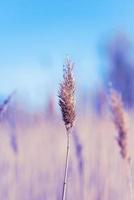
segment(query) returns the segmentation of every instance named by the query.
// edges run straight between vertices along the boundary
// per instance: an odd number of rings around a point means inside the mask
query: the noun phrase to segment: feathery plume
[[[120,148],[120,153],[123,159],[129,160],[128,149],[127,138],[128,134],[128,130],[126,126],[125,115],[124,107],[123,104],[121,96],[117,91],[111,88],[110,91],[110,105],[112,113],[113,119],[113,121],[118,132],[117,141]]]
[[[60,85],[59,96],[59,104],[61,109],[63,120],[65,124],[67,130],[70,129],[73,125],[75,118],[75,107],[74,98],[75,88],[75,84],[72,71],[73,69],[74,64],[68,59],[67,59],[63,69],[63,81]]]

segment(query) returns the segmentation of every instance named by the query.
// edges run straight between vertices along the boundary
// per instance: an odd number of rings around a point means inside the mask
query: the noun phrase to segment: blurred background
[[[117,0],[109,1],[103,0],[99,2],[97,1],[79,1],[71,0],[65,1],[57,0],[53,2],[44,0],[13,0],[11,1],[7,0],[0,3],[0,25],[1,29],[0,34],[0,52],[1,56],[0,63],[0,67],[1,71],[0,76],[0,93],[2,98],[13,90],[16,89],[26,102],[35,106],[41,106],[46,101],[47,97],[57,91],[58,85],[62,77],[62,69],[66,56],[70,56],[75,63],[75,71],[78,88],[87,93],[102,89],[102,87],[107,86],[109,81],[112,81],[115,85],[123,79],[125,78],[123,85],[130,84],[129,71],[133,71],[133,39],[134,29],[132,25],[132,20],[134,16],[133,10],[134,4],[133,0],[115,1]],[[118,74],[120,70],[120,77],[115,78],[120,80],[113,81],[113,76]],[[132,77],[134,72],[130,72]]]
[[[132,169],[134,168],[133,157],[134,135],[133,116],[134,98],[134,28],[133,24],[134,12],[134,0],[103,0],[99,1],[95,0],[57,0],[53,1],[41,0],[6,0],[0,2],[0,97],[1,107],[9,102],[0,118],[0,200],[60,200],[63,180],[66,146],[66,137],[64,125],[62,121],[57,94],[58,94],[59,84],[62,80],[63,72],[63,65],[67,57],[70,57],[75,64],[74,70],[74,74],[76,81],[76,121],[71,140],[71,151],[69,167],[67,198],[69,200],[127,200],[128,188],[124,165],[119,153],[119,148],[115,139],[117,134],[111,119],[107,103],[107,96],[110,85],[121,94],[124,105],[128,115],[128,124],[129,129],[128,140],[128,144],[132,162]],[[132,170],[132,180],[134,184],[134,175]]]

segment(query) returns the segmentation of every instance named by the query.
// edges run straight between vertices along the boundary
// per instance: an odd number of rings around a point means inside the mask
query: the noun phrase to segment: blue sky
[[[119,31],[124,31],[133,41],[134,28],[133,24],[134,14],[134,1],[132,0],[85,0],[52,0],[5,0],[0,2],[0,92],[3,96],[15,89],[35,103],[39,104],[47,94],[51,94],[51,90],[57,89],[58,84],[62,77],[62,65],[66,55],[70,55],[76,64],[75,70],[76,72],[76,78],[79,86],[90,87],[90,88],[101,81],[102,67],[103,63],[100,54],[100,47],[107,39],[111,37]]]

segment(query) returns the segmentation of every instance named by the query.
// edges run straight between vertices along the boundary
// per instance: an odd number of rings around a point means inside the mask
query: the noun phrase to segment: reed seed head
[[[128,130],[126,126],[125,115],[124,107],[121,96],[117,91],[111,88],[110,91],[110,105],[113,118],[113,121],[118,132],[117,141],[120,148],[120,153],[122,158],[127,160],[131,159],[130,158],[128,154],[128,149],[127,140]]]
[[[67,59],[64,66],[63,67],[63,80],[60,85],[59,93],[58,98],[59,96],[59,105],[61,109],[63,121],[64,121],[67,130],[68,130],[72,127],[73,127],[74,122],[75,118],[75,102],[74,98],[75,90],[75,83],[73,75],[73,68],[74,64],[72,63],[70,59]]]

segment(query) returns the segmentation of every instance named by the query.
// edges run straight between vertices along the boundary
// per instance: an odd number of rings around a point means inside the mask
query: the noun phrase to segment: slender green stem
[[[65,200],[66,196],[66,190],[67,184],[68,170],[69,159],[70,147],[70,130],[67,130],[67,142],[66,157],[65,167],[64,176],[63,186],[62,195],[62,200]]]

